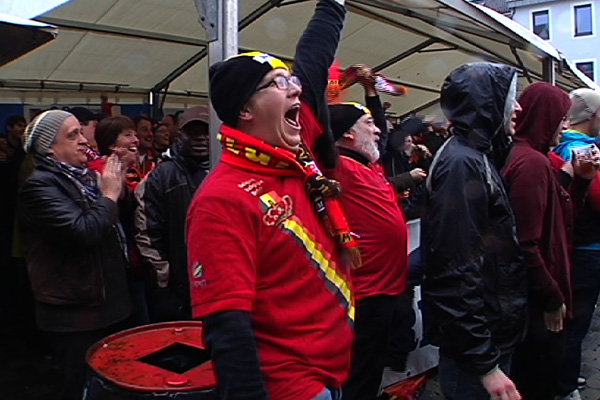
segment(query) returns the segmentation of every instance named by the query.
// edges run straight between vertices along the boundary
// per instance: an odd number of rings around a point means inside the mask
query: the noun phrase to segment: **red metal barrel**
[[[149,399],[167,396],[171,399],[191,399],[200,400],[217,399],[213,367],[203,343],[202,330],[202,323],[197,321],[177,321],[143,326],[114,334],[98,342],[88,350],[86,358],[91,371],[86,388],[84,400],[118,400]]]

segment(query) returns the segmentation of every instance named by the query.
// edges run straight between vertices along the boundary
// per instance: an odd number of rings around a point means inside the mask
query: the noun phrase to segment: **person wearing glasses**
[[[322,174],[310,151],[316,149],[321,163],[328,164],[333,160],[330,133],[322,129],[327,113],[325,94],[328,74],[339,40],[345,14],[343,0],[319,0],[314,14],[297,46],[293,76],[282,61],[267,54],[255,52],[238,55],[210,67],[210,94],[212,104],[221,120],[220,139],[223,149],[221,160],[204,182],[188,210],[187,225],[188,263],[193,317],[204,321],[206,344],[215,368],[219,398],[289,400],[338,399],[349,372],[354,311],[349,273],[350,261],[358,263],[356,247],[335,196],[339,194],[339,185]]]

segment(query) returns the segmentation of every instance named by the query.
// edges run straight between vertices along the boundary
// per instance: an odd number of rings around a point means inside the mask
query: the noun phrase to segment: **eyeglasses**
[[[288,90],[291,83],[298,87],[298,88],[302,89],[302,85],[300,79],[296,76],[292,75],[290,76],[278,75],[270,81],[263,85],[258,87],[255,91],[256,92],[260,91],[273,85],[275,85],[278,89],[283,90]]]

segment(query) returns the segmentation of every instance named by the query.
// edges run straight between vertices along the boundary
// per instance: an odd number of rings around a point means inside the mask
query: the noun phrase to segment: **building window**
[[[576,63],[576,67],[586,75],[592,80],[595,80],[594,73],[594,62],[592,61],[588,61],[584,62],[580,62]]]
[[[545,40],[549,40],[550,36],[550,31],[549,12],[547,9],[542,11],[532,12],[533,32],[541,38]]]
[[[574,6],[575,28],[575,36],[585,36],[593,34],[592,23],[592,8],[591,4],[582,5]]]

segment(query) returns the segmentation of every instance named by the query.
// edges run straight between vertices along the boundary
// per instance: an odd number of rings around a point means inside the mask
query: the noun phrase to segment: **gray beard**
[[[361,140],[356,143],[357,151],[369,159],[370,162],[373,163],[379,160],[380,154],[376,142],[366,139],[361,138]]]

